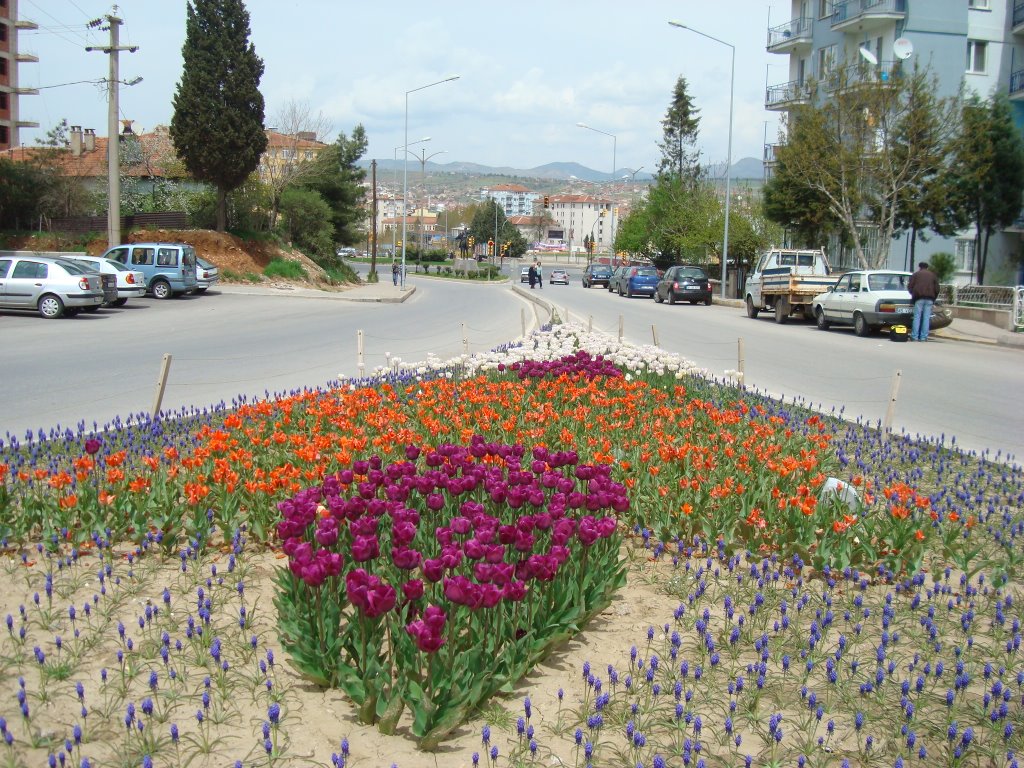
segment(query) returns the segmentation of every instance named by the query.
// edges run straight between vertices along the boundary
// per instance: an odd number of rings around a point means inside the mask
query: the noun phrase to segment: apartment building
[[[940,96],[954,96],[962,88],[986,97],[995,92],[1009,93],[1018,126],[1024,128],[1024,4],[1017,0],[792,0],[790,19],[767,29],[767,51],[788,58],[786,81],[767,85],[765,106],[768,110],[786,112],[813,99],[828,99],[832,82],[853,82],[866,77],[888,80],[914,64],[928,68],[936,75]],[[1016,255],[1022,251],[1024,220],[991,239],[986,283],[1019,283],[1023,279]],[[970,283],[974,260],[973,230],[948,239],[936,237],[916,244],[917,260],[940,251],[954,253],[959,263],[957,282]],[[910,268],[910,243],[906,236],[893,240],[888,265],[893,268]],[[837,241],[829,244],[830,257],[838,267],[855,267]],[[779,144],[775,142],[765,145],[766,174],[771,174]]]
[[[556,225],[549,228],[549,239],[563,241],[574,250],[581,250],[585,237],[591,237],[596,243],[596,250],[609,251],[613,240],[613,201],[588,195],[575,194],[549,195],[549,213]]]
[[[494,200],[502,209],[507,217],[514,216],[532,216],[534,202],[540,195],[531,192],[526,187],[516,184],[503,184],[481,189],[480,200]]]
[[[0,0],[0,151],[20,146],[20,137],[19,132],[21,128],[38,127],[38,122],[22,121],[19,98],[24,95],[38,95],[38,90],[19,87],[18,71],[21,63],[38,62],[38,57],[30,53],[20,52],[18,44],[18,30],[33,30],[38,28],[36,22],[18,19],[18,0]]]

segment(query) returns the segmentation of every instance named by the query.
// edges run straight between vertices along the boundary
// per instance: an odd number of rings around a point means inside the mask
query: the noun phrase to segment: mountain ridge
[[[519,169],[507,166],[494,167],[467,161],[454,161],[446,163],[436,163],[428,160],[423,168],[433,174],[444,173],[490,176],[505,176],[516,178],[569,181],[572,177],[585,182],[609,182],[609,173],[592,169],[573,161],[558,161],[548,163],[528,169]],[[761,159],[746,157],[733,162],[731,178],[735,180],[761,180],[763,176],[763,165]],[[655,175],[642,171],[634,175],[633,169],[623,168],[615,171],[614,178],[620,181],[623,176],[632,181],[651,182]],[[377,161],[378,172],[401,170],[404,166],[403,162],[383,159]],[[725,162],[706,166],[710,178],[724,178]],[[410,162],[409,167],[420,173],[419,162]],[[369,167],[370,160],[364,159],[358,164],[362,167]]]

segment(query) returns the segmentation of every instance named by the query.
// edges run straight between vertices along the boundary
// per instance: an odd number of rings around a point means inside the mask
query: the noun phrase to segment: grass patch
[[[225,282],[243,282],[256,283],[260,282],[261,278],[259,274],[249,271],[242,273],[227,269],[222,272]]]
[[[269,278],[279,278],[296,280],[307,279],[308,275],[304,267],[297,262],[279,258],[275,258],[263,269],[263,275]]]

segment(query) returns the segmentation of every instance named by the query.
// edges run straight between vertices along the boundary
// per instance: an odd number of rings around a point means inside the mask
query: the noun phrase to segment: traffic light
[[[545,195],[543,199],[543,205],[544,209],[549,209],[549,196]]]
[[[493,240],[488,240],[488,255],[493,257],[494,253],[494,246],[495,244]]]

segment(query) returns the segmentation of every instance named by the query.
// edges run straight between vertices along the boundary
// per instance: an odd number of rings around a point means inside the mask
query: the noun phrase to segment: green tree
[[[278,204],[282,219],[281,227],[288,240],[301,250],[311,256],[319,263],[330,263],[336,259],[334,244],[334,230],[330,221],[330,207],[316,191],[293,187],[285,189]]]
[[[827,83],[818,84],[830,90],[829,98],[820,103],[803,106],[789,113],[787,142],[778,149],[779,172],[791,175],[790,183],[805,186],[811,199],[827,202],[827,211],[854,250],[858,262],[865,268],[879,268],[887,262],[892,238],[899,232],[899,208],[931,173],[927,160],[935,155],[933,131],[914,128],[927,112],[927,125],[951,124],[956,99],[924,98],[924,94],[935,89],[934,77],[919,69],[882,78],[870,67],[840,69]],[[872,242],[863,235],[867,226],[878,233]],[[786,200],[776,197],[772,205]]]
[[[817,190],[809,186],[791,172],[784,161],[780,160],[763,189],[764,211],[766,217],[772,222],[786,230],[793,246],[818,247],[837,226],[837,222],[830,209],[828,199]]]
[[[186,168],[197,180],[214,184],[217,194],[217,231],[224,231],[227,219],[226,200],[228,192],[240,186],[258,166],[267,143],[264,127],[264,99],[258,88],[265,66],[249,41],[250,31],[249,15],[242,0],[191,0],[187,3],[186,38],[183,48],[183,72],[173,99],[174,112],[170,128],[173,143]]]
[[[694,182],[704,177],[699,162],[699,152],[696,148],[700,118],[687,89],[687,83],[685,77],[679,76],[673,90],[672,101],[662,122],[663,138],[657,145],[662,155],[658,165],[658,175],[680,177]]]
[[[528,247],[526,239],[516,227],[508,221],[501,207],[492,198],[474,207],[473,216],[467,233],[474,238],[476,244],[486,243],[490,240],[495,240],[495,233],[497,232],[495,255],[500,255],[500,246],[505,243],[510,243],[505,255],[517,258],[523,257]]]
[[[365,195],[363,184],[366,178],[366,170],[358,166],[358,162],[366,151],[368,142],[365,129],[358,123],[352,131],[351,138],[342,131],[331,146],[321,150],[314,161],[315,166],[303,179],[303,186],[316,191],[329,206],[334,242],[340,245],[353,245],[363,242],[364,234],[360,229],[365,217],[364,205]]]
[[[1014,125],[1009,106],[1004,98],[995,98],[984,102],[975,97],[967,100],[963,107],[960,133],[954,150],[953,181],[961,208],[975,227],[975,255],[977,284],[984,284],[990,234],[1011,225],[1020,214],[1022,192],[1024,188],[1024,145]]]

